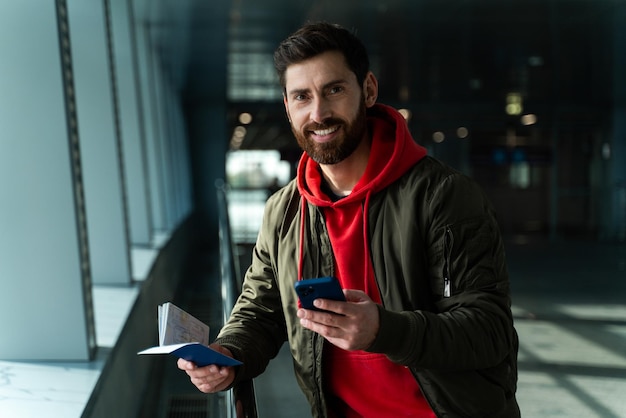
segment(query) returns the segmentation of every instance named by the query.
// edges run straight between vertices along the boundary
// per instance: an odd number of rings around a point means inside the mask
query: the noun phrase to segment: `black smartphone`
[[[341,287],[337,279],[329,276],[320,278],[306,279],[298,281],[294,284],[296,292],[301,303],[302,308],[314,310],[321,310],[313,306],[313,301],[318,298],[335,300],[340,301],[346,301]]]

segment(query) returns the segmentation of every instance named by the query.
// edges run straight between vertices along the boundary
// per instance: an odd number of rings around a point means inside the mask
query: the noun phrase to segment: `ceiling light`
[[[535,114],[526,114],[521,117],[521,123],[526,126],[533,125],[536,123],[537,123],[537,118]]]
[[[233,137],[240,138],[244,138],[247,132],[246,128],[242,126],[238,126],[234,129],[233,136]]]
[[[505,109],[507,114],[512,115],[520,115],[523,109],[522,102],[522,97],[520,93],[512,92],[507,94],[506,99],[506,107]]]
[[[404,109],[399,109],[398,111],[403,117],[407,122],[410,119],[411,115],[411,111],[408,109],[402,108]]]
[[[439,131],[435,132],[434,132],[432,137],[434,142],[439,143],[443,142],[445,140],[445,136],[443,132]]]
[[[245,125],[250,124],[252,120],[252,116],[250,113],[244,112],[239,115],[239,121],[240,123]]]

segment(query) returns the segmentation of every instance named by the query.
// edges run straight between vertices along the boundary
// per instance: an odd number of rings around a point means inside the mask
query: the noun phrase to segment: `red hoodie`
[[[377,104],[368,110],[368,125],[372,140],[369,160],[365,172],[348,196],[334,201],[324,192],[323,179],[318,164],[304,153],[299,163],[297,180],[299,191],[306,201],[322,208],[325,218],[335,258],[336,274],[343,288],[363,290],[377,303],[381,302],[369,251],[368,232],[366,222],[370,197],[398,179],[411,167],[426,155],[426,150],[413,140],[403,117],[391,107]],[[324,374],[325,390],[329,404],[329,417],[435,417],[408,368],[391,362],[386,356],[362,351],[346,351],[327,343],[324,352]],[[300,271],[304,253],[300,248]],[[303,217],[307,205],[303,200]],[[299,271],[299,280],[303,276]]]

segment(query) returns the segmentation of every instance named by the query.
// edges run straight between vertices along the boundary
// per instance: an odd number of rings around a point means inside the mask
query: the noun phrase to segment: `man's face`
[[[355,74],[348,68],[341,53],[333,51],[324,53],[302,62],[289,66],[286,71],[286,80],[284,103],[291,122],[291,127],[299,145],[311,158],[320,164],[336,164],[351,155],[366,134],[366,109],[363,87],[358,84]]]

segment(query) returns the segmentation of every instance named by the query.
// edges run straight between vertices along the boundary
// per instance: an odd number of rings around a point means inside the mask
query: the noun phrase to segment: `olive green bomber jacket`
[[[520,413],[515,399],[518,343],[510,308],[509,284],[503,245],[493,210],[480,188],[470,179],[430,157],[425,157],[393,184],[371,197],[368,215],[368,235],[373,266],[382,301],[379,332],[368,351],[386,354],[392,361],[410,368],[428,402],[439,417],[518,417]],[[263,372],[270,359],[276,356],[285,339],[289,341],[297,380],[311,405],[313,417],[325,417],[326,413],[322,374],[322,358],[323,338],[301,326],[296,315],[297,299],[293,285],[298,279],[298,270],[302,203],[296,185],[293,181],[268,200],[252,263],[245,276],[242,292],[227,323],[221,331],[216,342],[229,348],[244,365],[239,367],[236,381],[252,378]],[[333,275],[334,264],[332,250],[322,214],[315,206],[307,205],[302,265],[304,278]]]

